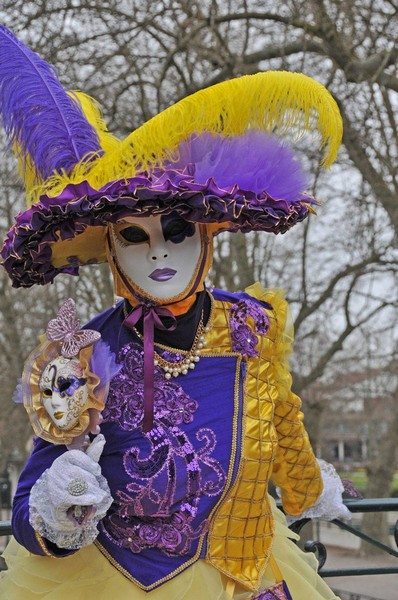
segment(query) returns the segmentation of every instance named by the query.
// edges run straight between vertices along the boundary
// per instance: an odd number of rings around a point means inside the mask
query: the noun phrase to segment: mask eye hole
[[[183,241],[186,237],[191,237],[195,232],[195,225],[180,218],[176,218],[171,221],[163,226],[163,234],[166,241],[170,240],[171,242],[175,243],[179,243]]]
[[[133,245],[149,242],[149,236],[146,231],[142,228],[136,225],[127,225],[122,228],[116,231],[117,238],[122,244]]]
[[[62,382],[61,380],[60,382],[61,378],[58,379],[60,379],[58,383],[59,383],[59,391],[61,394],[67,390],[68,390],[71,384],[71,380],[67,379],[66,380],[62,378]]]
[[[51,397],[53,393],[51,389],[49,388],[47,388],[43,390],[42,389],[42,393],[44,397]]]

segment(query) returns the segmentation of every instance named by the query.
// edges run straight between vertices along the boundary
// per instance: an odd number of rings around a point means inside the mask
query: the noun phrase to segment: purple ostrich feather
[[[90,370],[100,378],[100,387],[102,387],[112,379],[119,371],[122,365],[119,365],[116,361],[116,357],[107,344],[101,340],[100,340],[95,343],[90,361]]]
[[[256,193],[260,193],[266,190],[268,194],[274,198],[295,201],[298,197],[308,186],[308,178],[293,150],[283,145],[277,137],[261,131],[251,130],[240,136],[222,137],[206,133],[191,137],[187,142],[183,142],[179,147],[179,157],[173,167],[178,168],[190,163],[195,165],[195,181],[202,184],[212,177],[220,188],[230,187],[236,185],[242,190],[250,190]]]
[[[68,95],[59,82],[55,69],[43,60],[14,36],[8,29],[0,24],[0,111],[4,128],[11,144],[17,143],[21,148],[22,156],[29,155],[33,162],[36,173],[46,180],[54,171],[69,170],[87,154],[102,152],[99,140],[94,128],[89,124],[77,102]]]

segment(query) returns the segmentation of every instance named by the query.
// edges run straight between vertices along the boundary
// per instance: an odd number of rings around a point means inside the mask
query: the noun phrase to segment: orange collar
[[[169,304],[162,305],[162,307],[168,309],[174,316],[178,316],[186,313],[192,306],[196,300],[197,294],[196,292],[187,298],[178,302]],[[139,301],[134,298],[130,296],[128,299],[129,304],[134,307],[138,305]]]

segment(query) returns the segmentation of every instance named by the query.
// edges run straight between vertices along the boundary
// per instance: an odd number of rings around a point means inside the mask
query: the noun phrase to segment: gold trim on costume
[[[57,556],[53,554],[48,550],[46,545],[43,539],[40,534],[36,531],[35,532],[35,536],[41,548],[47,557],[54,558],[62,558],[61,556]]]

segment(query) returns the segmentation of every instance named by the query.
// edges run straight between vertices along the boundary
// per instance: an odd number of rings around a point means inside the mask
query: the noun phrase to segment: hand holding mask
[[[98,535],[97,523],[103,518],[112,502],[109,487],[98,463],[105,443],[104,436],[98,435],[85,451],[81,451],[88,442],[88,433],[98,434],[101,411],[105,405],[110,379],[120,370],[108,346],[101,341],[99,332],[89,330],[81,330],[73,300],[68,299],[61,307],[56,318],[49,322],[44,340],[30,355],[25,365],[22,381],[22,392],[23,402],[36,435],[55,444],[66,444],[70,450],[58,457],[36,482],[32,488],[29,501],[29,517],[31,525],[41,536],[62,548],[76,549],[91,543]]]

